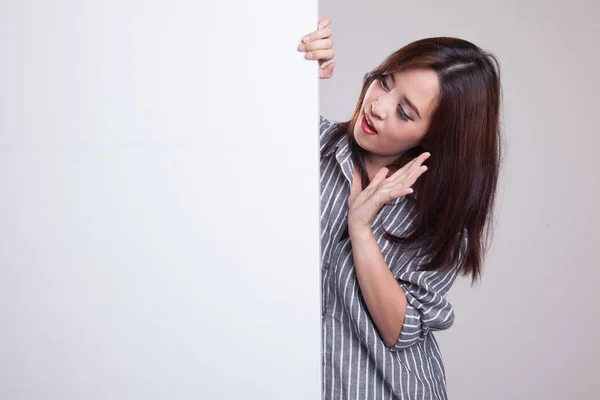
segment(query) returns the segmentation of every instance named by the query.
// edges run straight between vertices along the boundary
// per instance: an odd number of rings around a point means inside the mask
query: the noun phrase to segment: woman
[[[321,229],[323,324],[323,399],[447,399],[445,375],[440,352],[432,331],[447,329],[453,324],[454,312],[446,296],[457,274],[470,275],[474,282],[480,276],[499,172],[500,146],[499,112],[501,91],[498,64],[495,58],[467,41],[454,38],[429,38],[412,43],[391,54],[376,68],[365,76],[363,87],[351,120],[335,124],[321,117]],[[330,18],[322,18],[317,30],[304,37],[297,50],[307,53],[306,58],[320,61],[320,78],[331,78],[335,64],[324,65],[334,57],[331,39]]]

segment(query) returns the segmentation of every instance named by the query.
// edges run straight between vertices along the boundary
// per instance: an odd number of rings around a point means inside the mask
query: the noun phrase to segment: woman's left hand
[[[332,31],[330,27],[331,21],[331,17],[322,17],[319,21],[317,30],[306,35],[298,46],[297,51],[306,52],[305,58],[312,60],[317,60],[320,67],[319,72],[319,79],[329,79],[332,77],[335,66],[335,62],[331,62],[325,66],[322,66],[334,58],[334,54],[332,36]]]
[[[428,168],[422,164],[431,154],[426,152],[420,155],[408,163],[389,177],[386,178],[389,170],[385,167],[378,171],[368,186],[353,199],[349,198],[349,205],[348,226],[349,230],[364,229],[370,230],[372,220],[381,207],[386,203],[394,199],[402,197],[413,192],[412,186],[416,181]]]

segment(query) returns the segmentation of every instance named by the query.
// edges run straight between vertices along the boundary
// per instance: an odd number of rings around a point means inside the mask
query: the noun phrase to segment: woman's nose
[[[376,102],[375,100],[372,104],[371,110],[373,115],[378,117],[381,119],[385,119],[386,115],[385,111],[381,106],[380,102],[380,98],[378,98]]]

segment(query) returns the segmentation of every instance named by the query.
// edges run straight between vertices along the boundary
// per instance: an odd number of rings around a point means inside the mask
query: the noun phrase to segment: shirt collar
[[[327,153],[329,155],[335,153],[336,160],[350,186],[353,180],[354,162],[348,136],[344,134]],[[388,205],[396,205],[405,200],[404,197],[409,197],[413,200],[417,200],[417,193],[415,192],[403,197],[394,199],[385,204]]]

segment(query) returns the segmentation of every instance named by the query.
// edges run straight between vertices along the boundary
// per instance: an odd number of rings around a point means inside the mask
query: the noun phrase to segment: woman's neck
[[[402,155],[388,156],[384,156],[374,155],[368,152],[365,156],[365,164],[369,178],[371,181],[375,175],[381,168],[386,167],[391,164],[398,160]]]

